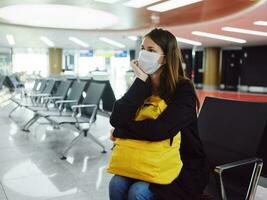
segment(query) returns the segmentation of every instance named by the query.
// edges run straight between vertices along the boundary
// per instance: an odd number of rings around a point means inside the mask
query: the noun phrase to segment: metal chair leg
[[[19,105],[18,105],[13,109],[11,110],[9,114],[9,118],[11,118],[11,114],[17,109],[21,106]]]
[[[105,146],[96,138],[89,132],[89,129],[87,132],[87,136],[89,136],[91,140],[92,140],[100,146],[101,146],[103,150],[102,149],[102,153],[106,153]]]
[[[73,139],[66,149],[64,150],[62,154],[63,154],[61,158],[61,160],[66,160],[66,155],[68,152],[79,139],[79,137],[80,139],[82,135],[83,136],[79,131],[79,135]]]
[[[40,118],[40,116],[36,114],[34,114],[34,116],[23,126],[22,131],[29,132],[29,128]]]
[[[220,200],[227,200],[227,196],[226,195],[224,186],[222,177],[222,173],[217,171],[215,171],[214,175],[216,183],[218,189],[218,193],[220,198]]]
[[[246,197],[246,200],[254,200],[256,192],[257,187],[261,172],[263,166],[263,162],[258,162],[256,163],[255,163],[253,172],[251,178],[250,183]]]

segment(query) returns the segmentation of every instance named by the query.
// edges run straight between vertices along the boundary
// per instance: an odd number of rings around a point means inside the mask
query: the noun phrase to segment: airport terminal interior
[[[110,118],[114,102],[122,97],[131,86],[136,77],[130,63],[134,59],[139,59],[143,37],[155,27],[166,29],[174,35],[181,50],[182,60],[182,67],[186,75],[194,84],[200,103],[198,113],[200,138],[208,158],[212,164],[210,172],[215,181],[210,181],[200,200],[220,199],[225,200],[267,200],[267,194],[267,0],[77,0],[73,1],[67,0],[0,0],[0,200],[109,200],[109,182],[113,175],[107,172],[107,168],[114,144],[110,138],[111,130]],[[223,169],[225,173],[218,173],[218,169]]]

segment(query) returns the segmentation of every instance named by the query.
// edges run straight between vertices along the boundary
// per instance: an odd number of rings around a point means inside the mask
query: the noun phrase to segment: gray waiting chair
[[[10,118],[12,114],[15,110],[16,110],[21,107],[25,107],[40,106],[40,104],[43,98],[52,95],[52,92],[56,82],[56,81],[51,79],[46,81],[46,85],[45,86],[41,85],[43,89],[38,93],[30,94],[26,95],[30,98],[31,102],[31,104],[27,103],[27,101],[25,102],[21,101],[21,99],[17,99],[13,98],[11,100],[18,105],[10,111],[9,116]]]
[[[86,83],[87,82],[81,82],[75,81],[72,85],[70,89],[70,91],[65,100],[64,99],[60,99],[55,102],[56,105],[58,106],[51,110],[45,110],[37,111],[35,112],[33,117],[25,124],[22,130],[26,132],[29,132],[29,128],[39,119],[42,118],[46,118],[50,116],[54,116],[71,115],[71,106],[76,105],[80,102],[82,98],[82,94],[84,90]]]
[[[41,107],[31,106],[25,107],[33,112],[34,112],[34,116],[29,120],[25,124],[22,129],[24,131],[28,132],[31,125],[36,119],[36,112],[40,111],[44,111],[51,110],[56,111],[59,109],[56,106],[55,102],[59,100],[64,100],[67,95],[69,89],[71,84],[71,81],[64,81],[64,80],[60,82],[59,86],[58,86],[55,94],[51,96],[48,96],[43,98],[44,100],[43,104]],[[51,103],[52,103],[54,107],[50,108],[47,105]]]
[[[70,124],[74,126],[78,131],[79,135],[77,137],[73,139],[69,146],[64,150],[63,154],[62,159],[66,159],[66,154],[78,140],[83,136],[87,136],[91,139],[102,148],[102,153],[106,153],[106,151],[104,145],[96,138],[90,133],[90,129],[92,124],[96,119],[99,103],[106,85],[104,82],[91,81],[86,92],[86,96],[83,100],[81,104],[72,106],[73,114],[72,116],[65,116],[59,117],[51,116],[47,118],[52,123],[55,125],[59,126],[65,124]],[[81,124],[87,124],[89,125],[85,128],[82,127]]]
[[[53,90],[56,89],[56,92],[50,94],[46,94],[42,95],[43,94],[38,94],[35,96],[42,96],[42,102],[40,105],[36,106],[26,106],[26,108],[27,108],[34,112],[39,111],[45,110],[49,110],[49,103],[50,104],[52,104],[54,106],[51,108],[50,109],[55,108],[55,101],[60,100],[64,100],[64,99],[66,96],[70,87],[71,83],[70,81],[65,81],[63,80],[59,82],[60,83],[56,85]]]

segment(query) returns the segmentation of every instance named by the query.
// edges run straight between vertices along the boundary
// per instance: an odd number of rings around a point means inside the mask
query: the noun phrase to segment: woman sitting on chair
[[[182,62],[181,53],[174,35],[166,30],[156,28],[144,36],[138,60],[132,60],[131,65],[137,78],[123,97],[115,102],[110,120],[111,125],[116,129],[112,130],[112,140],[120,139],[127,141],[146,141],[152,143],[168,140],[170,145],[178,138],[177,159],[182,162],[177,162],[181,167],[176,169],[173,180],[169,183],[159,184],[155,182],[142,180],[133,176],[128,176],[115,173],[109,184],[109,192],[110,200],[192,200],[199,199],[208,181],[209,173],[205,155],[198,135],[197,114],[197,110],[199,103],[193,84],[186,77],[182,68]],[[137,112],[144,108],[149,98],[150,102],[152,97],[157,100],[164,100],[167,106],[156,119],[151,119],[135,120]]]

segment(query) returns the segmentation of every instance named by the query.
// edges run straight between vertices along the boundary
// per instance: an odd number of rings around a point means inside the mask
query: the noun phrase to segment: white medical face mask
[[[141,50],[139,54],[139,60],[138,58],[139,66],[146,74],[152,74],[158,70],[162,64],[158,63],[159,60],[162,55],[154,52],[150,52],[145,50]]]

